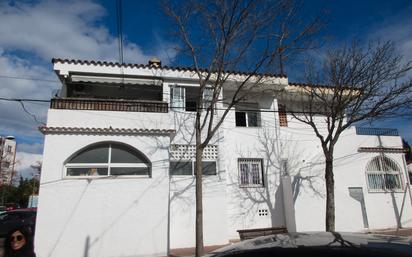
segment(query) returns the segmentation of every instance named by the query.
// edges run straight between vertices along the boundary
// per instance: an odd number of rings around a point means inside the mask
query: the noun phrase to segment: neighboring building
[[[46,126],[39,128],[45,135],[44,151],[36,232],[35,248],[38,256],[165,256],[169,249],[193,247],[195,242],[194,133],[193,127],[198,83],[191,69],[184,68],[162,67],[158,61],[145,65],[54,59],[54,69],[62,83],[61,96],[52,99]],[[240,238],[236,230],[273,227],[285,227],[290,231],[325,230],[325,192],[322,151],[318,141],[309,127],[295,120],[285,112],[285,105],[290,106],[298,103],[271,93],[279,89],[292,90],[300,85],[291,85],[285,76],[270,75],[265,78],[266,82],[250,93],[248,99],[232,109],[215,137],[206,148],[203,156],[204,178],[204,245],[223,245]],[[407,180],[401,140],[396,130],[352,127],[342,135],[335,152],[335,176],[336,230],[341,231],[361,231],[391,227],[412,226],[412,204],[403,204]],[[234,91],[229,84],[223,88],[222,97],[230,97]],[[233,82],[247,73],[233,73]],[[224,106],[217,103],[217,116]]]
[[[9,185],[12,183],[12,179],[14,174],[14,170],[16,159],[16,146],[17,146],[15,138],[12,136],[5,136],[7,137],[0,136],[0,185]]]

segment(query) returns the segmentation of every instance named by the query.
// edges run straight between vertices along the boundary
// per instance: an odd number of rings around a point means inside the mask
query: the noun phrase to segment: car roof
[[[8,211],[8,213],[12,213],[25,212],[37,212],[37,208],[23,208],[19,209],[16,209]]]
[[[359,246],[370,248],[391,244],[395,250],[405,251],[412,251],[412,238],[394,236],[353,233],[321,232],[308,232],[306,233],[289,233],[266,236],[259,237],[254,239],[247,240],[231,245],[215,250],[211,254],[205,256],[219,256],[226,253],[242,251],[252,251],[260,249],[293,249],[297,249],[303,247],[309,248],[324,247],[361,247]]]

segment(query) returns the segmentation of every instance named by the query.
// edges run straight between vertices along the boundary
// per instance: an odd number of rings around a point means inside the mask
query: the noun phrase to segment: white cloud
[[[106,28],[98,24],[107,12],[102,6],[90,1],[41,1],[35,4],[23,3],[17,3],[13,6],[8,3],[0,3],[0,46],[6,50],[23,50],[32,53],[41,58],[48,61],[53,57],[81,59],[106,60],[117,60],[118,52],[117,38],[111,35]],[[124,47],[124,51],[125,61],[129,62],[146,63],[149,58],[153,55],[158,55],[164,62],[168,61],[167,56],[174,58],[176,53],[172,50],[168,51],[163,50],[165,45],[170,46],[168,42],[162,42],[148,52],[144,52],[139,46],[131,42],[125,42]]]
[[[50,62],[52,57],[116,61],[118,53],[117,38],[109,33],[108,29],[102,25],[103,17],[108,13],[102,6],[90,0],[66,1],[45,0],[29,2],[0,1],[0,76],[27,77],[51,80],[58,80],[52,69]],[[24,111],[20,103],[0,101],[0,134],[4,134],[27,138],[38,143],[33,145],[22,145],[24,151],[40,153],[42,137],[37,128],[40,124],[29,114]],[[41,81],[0,78],[0,97],[15,98],[50,99],[53,90],[61,87],[60,83],[52,83]],[[125,62],[144,63],[153,55],[160,57],[165,64],[176,56],[172,43],[163,40],[157,36],[157,43],[149,51],[145,51],[135,43],[126,40],[124,47]],[[33,113],[40,122],[45,122],[49,103],[35,103],[25,102],[24,106],[28,112]]]
[[[42,161],[42,155],[40,154],[35,154],[23,152],[18,151],[16,154],[16,160],[17,160],[15,168],[17,172],[17,176],[21,176],[25,178],[30,177],[34,177],[32,176],[36,175],[36,171],[31,167],[31,165],[35,165],[37,162]]]

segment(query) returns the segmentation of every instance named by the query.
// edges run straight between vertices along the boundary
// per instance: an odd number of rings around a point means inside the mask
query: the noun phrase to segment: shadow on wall
[[[283,189],[281,185],[282,167],[283,162],[287,160],[287,172],[292,178],[293,200],[295,203],[302,191],[309,193],[314,197],[324,198],[325,197],[320,188],[323,183],[323,177],[321,172],[316,172],[311,170],[323,155],[317,154],[313,157],[313,151],[309,151],[302,147],[298,147],[298,142],[289,141],[286,137],[282,138],[272,129],[261,129],[258,138],[258,142],[253,149],[246,151],[241,146],[237,147],[237,151],[239,158],[255,158],[258,156],[263,159],[263,186],[259,187],[241,187],[238,172],[228,172],[228,185],[232,191],[231,205],[233,209],[232,225],[237,226],[242,223],[244,227],[239,229],[249,228],[247,224],[252,224],[262,208],[268,210],[272,227],[285,226]],[[310,162],[302,163],[302,159],[310,160]],[[282,142],[287,142],[287,147],[283,147]]]

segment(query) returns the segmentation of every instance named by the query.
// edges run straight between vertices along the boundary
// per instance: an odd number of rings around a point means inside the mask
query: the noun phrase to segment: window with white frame
[[[193,176],[197,173],[195,172],[196,162],[192,160],[174,160],[170,161],[170,175],[173,176]],[[217,174],[216,161],[208,160],[206,161],[202,161],[202,171],[203,175],[215,175]]]
[[[385,156],[381,155],[375,157],[367,163],[366,172],[367,180],[369,191],[374,191],[381,192],[379,191],[397,190],[402,189],[401,177],[399,165],[395,161]]]
[[[263,180],[262,163],[262,159],[241,158],[243,159],[238,159],[239,176],[240,180],[240,186],[263,186]]]
[[[170,103],[172,109],[190,112],[195,112],[199,105],[198,103],[200,91],[200,87],[186,87],[175,85],[171,86],[171,105]],[[202,108],[208,108],[213,100],[213,89],[208,87],[203,90],[203,104]]]
[[[257,103],[241,103],[243,104],[236,105],[235,120],[237,128],[238,127],[260,127],[261,125],[260,114],[259,107]]]
[[[207,109],[208,108],[209,108],[213,100],[213,88],[205,88],[203,92],[203,108]]]
[[[172,109],[181,110],[183,110],[185,107],[185,88],[180,86],[172,86],[170,90],[171,90],[170,96],[171,101],[170,105]]]
[[[148,159],[141,153],[137,150],[124,144],[118,143],[101,143],[87,147],[76,154],[65,164],[66,176],[71,177],[82,177],[86,176],[90,177],[111,176],[136,176],[151,177],[151,165]]]

